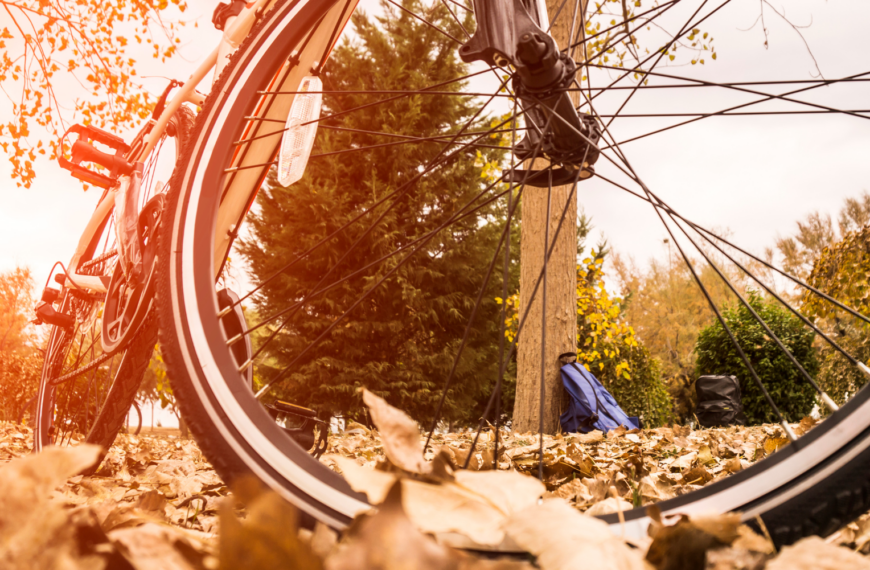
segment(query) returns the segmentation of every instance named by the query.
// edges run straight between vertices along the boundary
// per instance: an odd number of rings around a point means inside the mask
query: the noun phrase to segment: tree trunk
[[[576,351],[576,296],[577,210],[576,191],[571,197],[559,236],[555,236],[561,214],[571,193],[571,185],[553,187],[549,208],[549,242],[555,246],[548,262],[546,276],[547,296],[546,309],[542,304],[543,281],[536,292],[519,340],[516,395],[513,418],[513,429],[519,432],[538,432],[540,424],[542,357],[544,364],[543,378],[545,390],[543,406],[543,433],[558,433],[563,396],[558,357],[561,353]],[[520,297],[519,314],[523,315],[540,274],[548,247],[544,243],[548,204],[548,190],[544,188],[525,187],[523,194],[522,213]],[[551,33],[561,48],[568,45],[574,10],[567,2],[554,23]],[[552,19],[563,0],[547,0],[547,8]],[[546,311],[546,345],[542,347],[542,311]],[[581,15],[586,7],[585,1],[577,13],[574,35],[581,24]],[[547,166],[547,160],[538,159],[533,167],[540,169]],[[575,54],[576,59],[580,53],[579,49]]]

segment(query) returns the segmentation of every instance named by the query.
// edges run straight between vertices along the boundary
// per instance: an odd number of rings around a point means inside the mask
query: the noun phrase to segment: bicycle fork
[[[599,154],[598,145],[600,130],[593,116],[578,113],[569,95],[577,70],[576,64],[566,51],[560,51],[555,40],[542,28],[549,25],[545,7],[534,0],[473,0],[477,27],[475,35],[458,51],[464,62],[483,61],[512,71],[512,87],[523,109],[530,127],[515,153],[519,159],[532,158],[533,150],[540,147],[542,155],[562,167],[551,170],[526,172],[514,169],[511,181],[524,181],[528,185],[542,187],[565,184],[591,177]]]

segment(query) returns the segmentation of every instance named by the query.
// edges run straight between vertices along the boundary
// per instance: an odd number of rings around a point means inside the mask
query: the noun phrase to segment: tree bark
[[[547,249],[544,242],[547,225],[549,223],[549,242],[555,244],[547,266],[547,307],[542,302],[543,282],[539,285],[518,342],[517,386],[513,417],[513,430],[520,432],[538,432],[540,424],[542,366],[542,357],[544,365],[543,433],[555,434],[560,430],[559,417],[562,411],[563,391],[559,371],[558,354],[576,351],[576,300],[577,208],[576,191],[568,201],[572,185],[553,187],[549,207],[550,215],[547,221],[548,192],[546,188],[526,187],[523,192],[520,260],[521,264],[519,314],[523,315],[542,269]],[[556,19],[551,32],[558,45],[563,48],[568,44],[574,9],[571,3],[567,3]],[[552,19],[563,0],[547,0],[547,8]],[[542,314],[546,310],[546,342],[542,347]],[[587,6],[584,1],[577,13],[575,33],[581,24],[581,15]],[[557,237],[556,230],[567,201],[566,218]],[[538,159],[533,166],[537,169],[545,168],[549,163],[543,159]]]

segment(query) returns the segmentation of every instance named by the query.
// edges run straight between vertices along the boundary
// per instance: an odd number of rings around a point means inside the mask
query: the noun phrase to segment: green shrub
[[[798,370],[746,308],[741,304],[724,307],[723,317],[755,370],[759,378],[784,416],[789,421],[797,421],[809,414],[815,404],[815,392]],[[728,335],[717,319],[701,331],[695,349],[697,357],[696,370],[698,375],[725,374],[737,376],[740,382],[744,409],[749,426],[776,421],[776,416],[752,378]],[[787,310],[774,301],[765,300],[758,293],[749,291],[749,303],[813,378],[819,372],[819,363],[813,343],[815,333]]]

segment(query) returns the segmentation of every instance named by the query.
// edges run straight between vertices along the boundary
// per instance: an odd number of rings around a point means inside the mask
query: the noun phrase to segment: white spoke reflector
[[[313,76],[307,76],[301,82],[293,101],[282,138],[278,164],[278,181],[283,187],[287,187],[301,179],[310,156],[321,112],[322,98],[322,83],[319,77]]]

